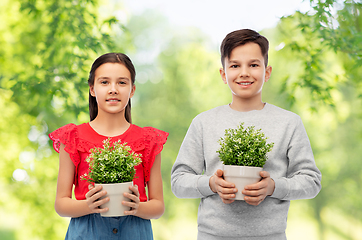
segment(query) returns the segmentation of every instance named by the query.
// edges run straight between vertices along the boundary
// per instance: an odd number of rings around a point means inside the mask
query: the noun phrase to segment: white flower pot
[[[122,201],[126,201],[130,202],[131,200],[130,199],[123,196],[123,192],[127,192],[131,193],[130,189],[129,191],[129,186],[130,186],[134,183],[130,182],[126,182],[124,183],[100,184],[95,184],[96,186],[101,185],[103,188],[107,193],[105,196],[100,199],[107,197],[111,198],[110,199],[109,202],[105,203],[100,206],[101,209],[105,208],[109,208],[110,209],[106,212],[101,214],[102,217],[109,217],[124,216],[124,211],[129,211],[130,209],[129,207],[122,205]]]
[[[229,182],[234,183],[238,191],[235,195],[236,195],[235,200],[244,200],[244,194],[242,194],[242,190],[243,191],[245,186],[259,182],[261,178],[260,173],[263,169],[264,168],[258,167],[239,166],[231,165],[223,165],[224,179]]]

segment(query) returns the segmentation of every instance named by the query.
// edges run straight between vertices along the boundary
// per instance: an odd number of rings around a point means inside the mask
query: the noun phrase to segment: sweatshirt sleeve
[[[291,136],[287,150],[287,156],[289,163],[286,177],[275,179],[275,189],[273,194],[271,197],[283,200],[287,200],[308,199],[313,198],[318,194],[321,189],[321,173],[315,163],[311,146],[306,132],[301,119],[298,117],[298,122]]]
[[[215,194],[209,187],[209,180],[211,176],[203,175],[205,168],[205,162],[204,157],[202,128],[201,124],[194,119],[191,124],[187,132],[179,151],[178,155],[171,172],[171,188],[176,197],[183,198],[203,198]]]

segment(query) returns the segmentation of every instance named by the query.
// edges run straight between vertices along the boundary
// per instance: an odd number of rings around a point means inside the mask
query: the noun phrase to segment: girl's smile
[[[120,99],[114,98],[110,98],[106,100],[107,102],[112,103],[117,103],[121,101]]]

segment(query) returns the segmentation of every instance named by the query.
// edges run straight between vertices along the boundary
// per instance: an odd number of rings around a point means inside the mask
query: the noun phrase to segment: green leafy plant
[[[251,166],[256,167],[263,167],[267,159],[267,153],[271,151],[273,147],[274,143],[267,143],[265,135],[260,129],[256,130],[254,126],[244,128],[244,123],[242,123],[235,129],[225,129],[225,136],[220,138],[219,142],[221,147],[218,151],[220,159],[224,165]]]
[[[140,157],[141,154],[134,153],[130,147],[125,143],[121,143],[120,140],[111,144],[109,139],[103,140],[103,148],[92,148],[90,154],[86,160],[89,164],[89,173],[84,175],[81,180],[86,180],[90,183],[118,183],[129,182],[133,180],[135,176],[135,166],[139,165],[142,161]]]

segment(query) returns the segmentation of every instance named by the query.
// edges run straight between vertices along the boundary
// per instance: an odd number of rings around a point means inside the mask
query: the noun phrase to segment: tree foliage
[[[352,1],[348,0],[343,2],[333,0],[321,1],[315,1],[311,0],[312,11],[305,13],[297,12],[293,15],[282,18],[279,27],[284,48],[290,49],[293,54],[293,59],[299,59],[302,69],[297,76],[285,78],[281,92],[287,92],[292,103],[295,101],[294,96],[297,90],[303,88],[309,90],[311,99],[314,102],[310,109],[316,110],[317,106],[322,103],[334,106],[335,101],[331,95],[333,91],[343,84],[353,85],[357,90],[359,95],[362,96],[362,85],[357,79],[362,73],[360,66],[362,63],[362,25],[362,3],[359,1]],[[342,69],[334,69],[334,64],[327,59],[331,56],[331,50],[337,55],[343,67]]]
[[[305,14],[298,12],[290,16],[282,18],[276,30],[271,35],[276,44],[276,51],[272,54],[271,59],[277,59],[277,63],[273,67],[273,74],[279,76],[283,81],[280,87],[270,83],[279,90],[279,98],[274,100],[277,104],[293,110],[301,115],[311,141],[317,165],[322,172],[322,190],[316,198],[307,202],[318,225],[319,239],[329,239],[329,235],[337,236],[343,239],[359,239],[361,235],[361,197],[357,189],[361,188],[361,169],[353,167],[359,165],[362,134],[359,125],[362,116],[361,105],[362,87],[360,79],[362,72],[361,66],[362,42],[362,3],[358,1],[334,1],[311,1],[312,10]],[[355,227],[347,231],[344,225],[339,224],[342,220]],[[297,205],[302,203],[291,203]]]
[[[115,44],[109,33],[110,31],[109,25],[115,24],[115,18],[101,20],[98,16],[97,1],[80,0],[76,1],[57,0],[49,1],[30,1],[21,0],[17,1],[8,1],[2,10],[3,22],[7,22],[1,41],[3,51],[0,57],[0,63],[4,67],[1,73],[1,87],[12,91],[12,100],[18,104],[25,112],[33,116],[38,116],[42,113],[47,122],[55,116],[59,116],[69,111],[76,116],[87,109],[86,94],[87,85],[85,85],[87,73],[91,62],[98,54],[114,48]]]

